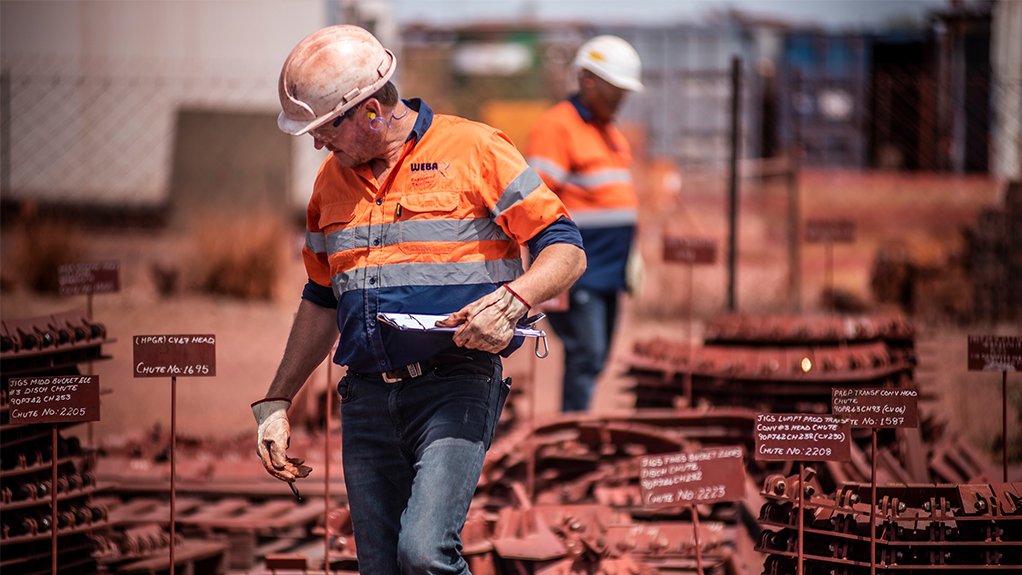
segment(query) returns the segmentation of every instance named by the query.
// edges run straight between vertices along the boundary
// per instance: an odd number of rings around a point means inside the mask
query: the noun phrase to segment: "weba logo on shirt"
[[[417,172],[434,171],[438,172],[445,177],[447,176],[447,172],[450,166],[450,162],[446,161],[440,162],[418,162],[410,164],[410,170],[413,172]]]

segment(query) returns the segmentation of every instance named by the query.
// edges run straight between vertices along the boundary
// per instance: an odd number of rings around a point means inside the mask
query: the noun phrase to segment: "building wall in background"
[[[326,24],[328,3],[321,0],[222,2],[211,0],[180,2],[29,2],[5,0],[2,4],[2,65],[5,78],[3,200],[30,199],[41,202],[93,203],[110,207],[147,207],[174,204],[170,196],[175,134],[181,109],[253,114],[253,118],[273,124],[277,109],[277,80],[281,63],[298,39]],[[312,150],[311,141],[295,141],[295,168],[290,175],[290,190],[284,190],[297,205],[303,205],[322,154]],[[249,188],[254,180],[265,183],[264,174],[252,173],[241,164],[236,182],[223,188],[225,195]]]

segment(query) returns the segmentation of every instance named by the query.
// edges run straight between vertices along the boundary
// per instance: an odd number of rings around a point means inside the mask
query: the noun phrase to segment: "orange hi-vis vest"
[[[553,106],[542,115],[533,127],[529,135],[526,155],[529,163],[563,202],[581,232],[588,260],[587,270],[576,286],[608,291],[623,289],[625,264],[635,231],[638,201],[632,177],[632,157],[629,144],[615,125],[590,121],[591,114],[575,96]]]
[[[422,360],[453,346],[449,335],[414,334],[379,325],[378,312],[449,314],[523,274],[520,246],[568,213],[558,198],[551,192],[504,134],[486,125],[447,115],[435,115],[421,100],[410,100],[405,102],[419,113],[416,124],[387,180],[379,183],[367,165],[348,170],[329,157],[321,166],[307,211],[307,238],[303,254],[310,281],[331,288],[336,299],[340,342],[334,361],[357,371],[384,371]]]

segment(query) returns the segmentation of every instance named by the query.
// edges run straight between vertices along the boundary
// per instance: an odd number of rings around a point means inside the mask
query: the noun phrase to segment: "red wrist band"
[[[529,309],[532,307],[523,297],[510,288],[508,284],[502,284],[502,287],[506,289],[512,296],[518,300]]]

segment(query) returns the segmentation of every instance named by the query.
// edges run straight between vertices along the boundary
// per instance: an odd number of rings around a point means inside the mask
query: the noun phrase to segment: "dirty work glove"
[[[286,410],[290,407],[290,400],[269,398],[255,402],[251,405],[257,424],[257,452],[267,472],[283,481],[291,482],[309,475],[311,468],[302,464],[304,460],[296,458],[287,458],[286,451],[290,442],[290,428]]]

